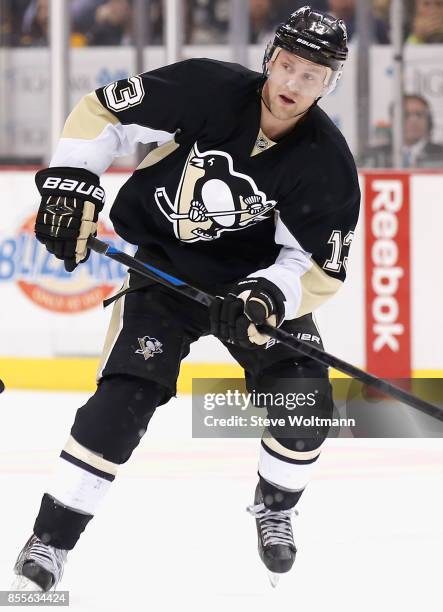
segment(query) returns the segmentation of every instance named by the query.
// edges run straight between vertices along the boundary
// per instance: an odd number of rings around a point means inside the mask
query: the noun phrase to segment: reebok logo
[[[404,274],[404,270],[398,265],[399,253],[399,245],[397,241],[398,225],[397,213],[402,209],[403,199],[402,182],[393,180],[380,180],[374,182],[373,187],[377,194],[372,203],[372,235],[375,240],[372,246],[371,257],[373,266],[371,284],[375,296],[371,305],[373,321],[373,329],[375,336],[373,343],[374,352],[378,352],[386,346],[393,352],[399,352],[399,337],[404,333],[404,326],[398,321],[400,308],[398,299],[399,283]]]

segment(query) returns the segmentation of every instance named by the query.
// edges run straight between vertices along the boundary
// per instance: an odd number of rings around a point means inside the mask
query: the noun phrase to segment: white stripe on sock
[[[93,474],[59,457],[57,461],[55,472],[47,489],[47,493],[63,504],[75,510],[94,515],[98,506],[110,487],[111,482]]]
[[[308,483],[311,478],[312,473],[315,466],[315,462],[307,464],[299,464],[289,463],[272,455],[261,445],[258,470],[260,475],[266,480],[276,485],[292,491],[298,491],[303,489]]]

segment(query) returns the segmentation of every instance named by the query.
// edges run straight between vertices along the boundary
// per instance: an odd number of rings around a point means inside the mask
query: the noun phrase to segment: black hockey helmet
[[[282,48],[305,59],[328,67],[334,73],[328,93],[332,90],[341,74],[344,62],[348,55],[346,26],[344,22],[328,14],[312,10],[310,6],[304,6],[291,14],[288,20],[278,26],[274,38],[268,44],[263,60],[263,74],[267,77],[267,64],[273,58],[276,49]]]

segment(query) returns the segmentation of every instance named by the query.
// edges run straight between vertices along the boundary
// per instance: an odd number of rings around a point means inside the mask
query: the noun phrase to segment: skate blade
[[[11,585],[11,590],[16,591],[26,591],[43,592],[43,590],[34,582],[30,580],[26,577],[22,575],[16,575]]]
[[[281,574],[280,576],[280,574],[269,571],[268,572],[268,576],[270,583],[273,588],[276,588],[279,582]]]

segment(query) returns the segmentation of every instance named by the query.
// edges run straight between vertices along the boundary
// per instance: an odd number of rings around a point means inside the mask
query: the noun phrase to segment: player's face
[[[263,91],[264,97],[274,117],[284,120],[293,118],[306,110],[313,104],[315,100],[323,94],[329,74],[327,68],[299,57],[285,50],[281,50],[274,61],[269,62],[270,72]]]

